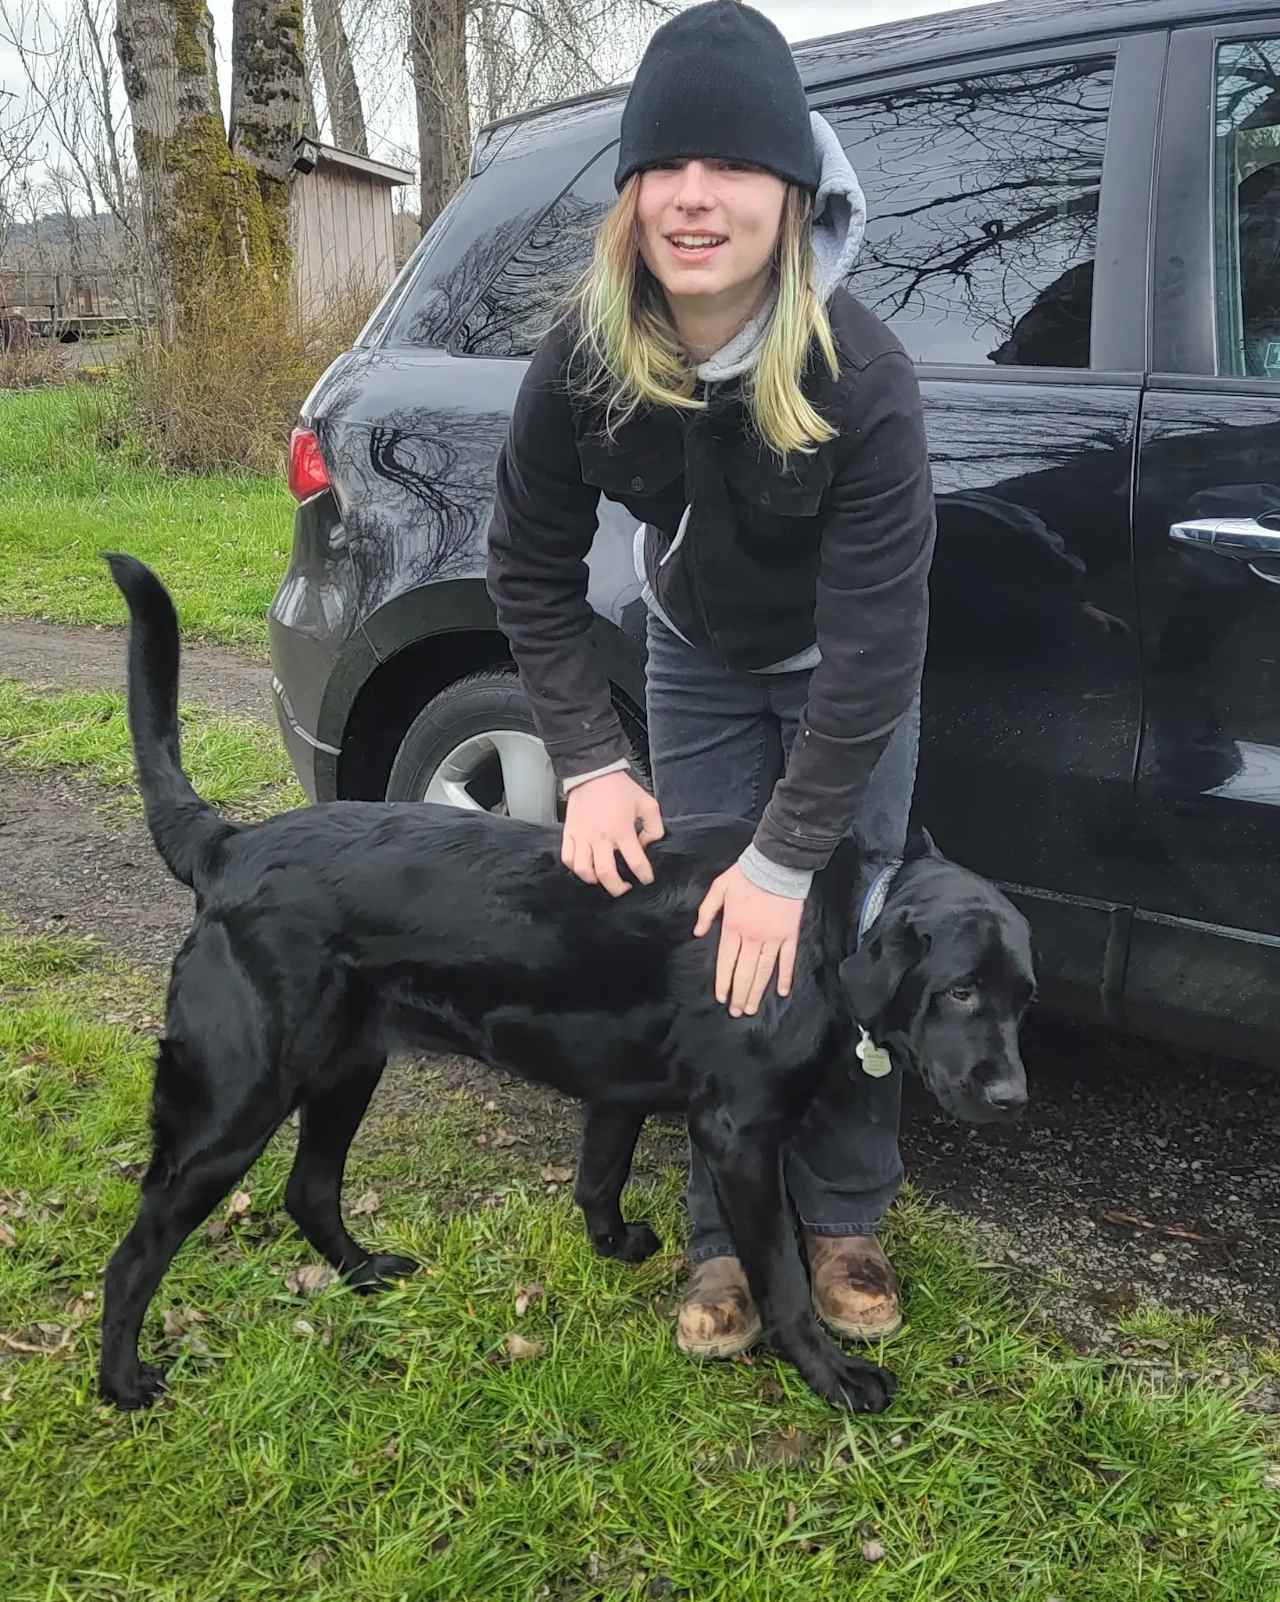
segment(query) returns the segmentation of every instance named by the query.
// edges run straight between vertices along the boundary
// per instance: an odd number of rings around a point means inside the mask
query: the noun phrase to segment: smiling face
[[[671,299],[697,298],[709,306],[754,305],[770,276],[787,187],[783,180],[748,164],[712,159],[692,159],[667,162],[645,170],[640,177],[636,215],[640,255]]]

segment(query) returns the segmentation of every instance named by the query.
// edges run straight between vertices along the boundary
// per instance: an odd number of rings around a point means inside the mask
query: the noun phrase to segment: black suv
[[[825,38],[794,52],[812,104],[836,129],[867,192],[871,225],[849,289],[891,325],[920,366],[940,518],[916,813],[953,857],[1001,882],[1032,919],[1047,998],[1129,1027],[1261,1057],[1280,1024],[1280,127],[1280,7],[1237,0],[1009,0],[997,5]],[[469,179],[422,242],[352,350],[332,365],[306,402],[289,463],[298,506],[293,554],[269,618],[281,728],[304,786],[317,798],[435,799],[553,819],[556,792],[482,579],[496,458],[525,364],[589,252],[591,230],[610,204],[622,89],[610,89],[487,126],[476,140]],[[643,609],[631,563],[632,519],[604,496],[590,569],[596,645],[637,743],[643,747]]]

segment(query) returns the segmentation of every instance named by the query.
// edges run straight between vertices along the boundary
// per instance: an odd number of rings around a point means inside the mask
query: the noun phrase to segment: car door
[[[1132,571],[1130,501],[1146,348],[1146,262],[1155,123],[1166,36],[1160,33],[1119,39],[1103,37],[845,86],[814,99],[841,139],[867,194],[870,226],[848,288],[891,326],[918,364],[939,510],[915,814],[948,854],[1003,883],[1034,923],[1044,988],[1075,1008],[1119,1005],[1130,912],[1127,857],[1140,712],[1139,631]]]
[[[1143,410],[1134,516],[1145,668],[1145,716],[1137,782],[1139,817],[1137,906],[1126,986],[1126,1007],[1145,1028],[1161,1017],[1185,1036],[1203,1036],[1221,1049],[1268,1050],[1280,1025],[1280,13],[1265,19],[1182,29],[1171,36],[1163,123],[1154,258],[1154,368]]]

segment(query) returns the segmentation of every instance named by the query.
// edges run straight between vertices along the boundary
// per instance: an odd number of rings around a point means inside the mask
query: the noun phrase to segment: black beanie
[[[819,168],[806,97],[789,45],[777,27],[759,11],[736,0],[709,0],[671,18],[654,32],[638,68],[623,111],[615,187],[620,191],[629,175],[661,161],[702,157],[749,162],[813,192],[818,186]]]

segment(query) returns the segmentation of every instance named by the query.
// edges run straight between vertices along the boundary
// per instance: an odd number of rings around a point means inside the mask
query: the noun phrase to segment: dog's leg
[[[809,1285],[798,1247],[781,1171],[781,1130],[777,1124],[735,1126],[724,1107],[691,1113],[689,1123],[694,1141],[706,1156],[733,1239],[761,1313],[769,1341],[795,1365],[809,1385],[828,1400],[855,1411],[877,1413],[887,1406],[896,1382],[886,1370],[842,1351],[820,1328],[811,1305]]]
[[[386,1288],[390,1280],[412,1273],[419,1265],[412,1259],[392,1254],[372,1253],[355,1241],[346,1229],[341,1212],[341,1194],[345,1163],[352,1139],[385,1067],[385,1060],[353,1066],[323,1092],[310,1094],[300,1107],[300,1140],[284,1198],[287,1210],[306,1239],[359,1291],[368,1292]]]
[[[251,1166],[285,1116],[286,1108],[280,1107],[267,1117],[259,1116],[253,1135],[243,1132],[235,1153],[213,1156],[203,1153],[190,1159],[184,1169],[174,1171],[167,1153],[158,1152],[143,1182],[142,1201],[136,1221],[112,1257],[105,1275],[103,1322],[99,1385],[103,1399],[126,1411],[149,1406],[164,1389],[162,1369],[138,1362],[138,1339],[145,1312],[176,1251]]]
[[[646,1115],[619,1106],[588,1106],[584,1108],[583,1132],[575,1186],[575,1200],[583,1212],[590,1239],[599,1254],[633,1263],[641,1262],[659,1249],[661,1242],[647,1223],[627,1224],[620,1211],[620,1197],[630,1172],[635,1146]]]

